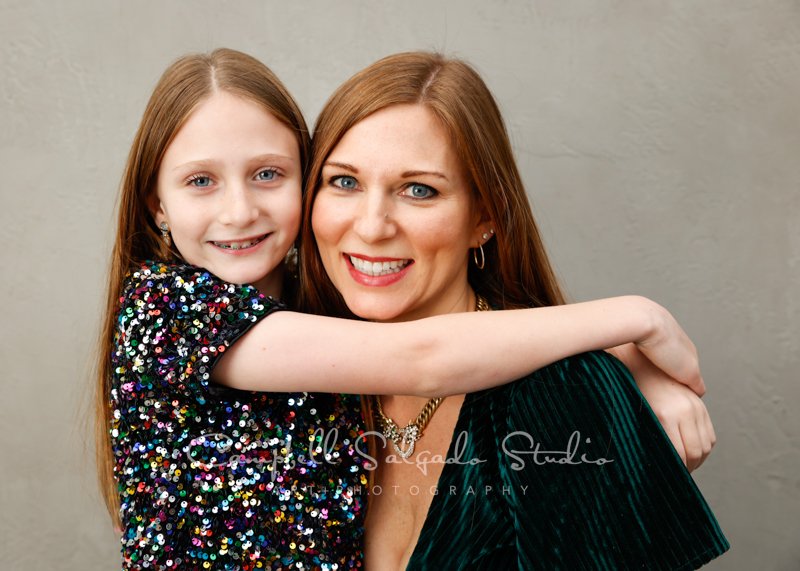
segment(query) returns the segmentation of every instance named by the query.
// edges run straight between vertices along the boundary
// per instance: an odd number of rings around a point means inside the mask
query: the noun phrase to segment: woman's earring
[[[481,243],[479,246],[473,249],[473,257],[476,267],[480,270],[484,269],[485,265],[485,257],[483,248]],[[480,256],[477,254],[480,253]]]
[[[473,249],[473,257],[476,267],[480,270],[484,269],[485,265],[485,256],[483,248],[483,244],[479,244],[476,248]],[[488,232],[484,232],[481,237],[485,244],[494,234],[494,230],[490,229]]]
[[[168,249],[171,245],[171,240],[168,222],[164,221],[158,226],[161,232],[162,238]]]

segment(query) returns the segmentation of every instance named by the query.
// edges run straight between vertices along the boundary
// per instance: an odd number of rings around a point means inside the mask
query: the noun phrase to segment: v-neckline
[[[449,476],[449,472],[456,469],[456,464],[446,462],[440,474],[436,484],[437,493],[433,498],[429,506],[422,526],[408,561],[410,563],[414,558],[419,547],[420,540],[425,534],[427,528],[431,525],[430,518],[434,507],[442,496],[441,491],[441,483]],[[445,460],[451,458],[454,451],[454,446],[457,440],[456,435],[461,433],[464,429],[468,422],[467,417],[462,414],[466,406],[472,399],[476,393],[466,393],[459,409],[457,420],[452,432]]]

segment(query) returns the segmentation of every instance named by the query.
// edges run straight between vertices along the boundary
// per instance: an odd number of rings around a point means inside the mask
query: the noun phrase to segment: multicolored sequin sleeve
[[[112,362],[110,431],[120,502],[122,568],[128,569],[209,569],[249,571],[255,569],[350,569],[362,566],[363,510],[366,479],[360,456],[355,454],[353,442],[363,432],[357,397],[319,393],[276,393],[233,390],[210,382],[211,371],[217,358],[258,320],[283,306],[250,287],[224,283],[205,271],[189,266],[150,264],[132,271],[122,291]]]
[[[279,302],[262,295],[252,286],[224,283],[205,270],[189,266],[152,263],[133,271],[126,281],[120,300],[115,359],[116,373],[126,380],[119,387],[121,398],[129,391],[140,392],[154,387],[181,392],[191,391],[199,400],[204,398],[213,365],[230,344],[261,318],[283,307]]]

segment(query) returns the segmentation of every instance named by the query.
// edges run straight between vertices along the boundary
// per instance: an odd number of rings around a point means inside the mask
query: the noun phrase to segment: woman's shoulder
[[[627,368],[614,356],[603,351],[592,351],[564,358],[508,384],[477,394],[476,404],[504,411],[506,418],[525,417],[529,414],[539,414],[543,409],[552,412],[555,403],[559,403],[557,414],[577,410],[590,410],[593,414],[600,409],[618,408],[623,402],[627,411],[642,408],[643,398]]]
[[[612,355],[604,351],[592,351],[571,356],[552,363],[510,383],[472,394],[468,402],[484,411],[493,410],[500,410],[504,416],[513,416],[518,412],[531,406],[538,407],[547,407],[545,403],[568,402],[577,407],[584,405],[594,407],[599,402],[610,402],[621,398],[627,402],[640,403],[642,398],[630,373],[624,364]]]
[[[616,380],[622,378],[626,379],[630,377],[630,373],[625,365],[611,354],[605,351],[598,350],[578,354],[562,359],[535,371],[513,383],[511,387],[515,390],[521,390],[532,385],[559,386],[595,386],[599,380]]]
[[[600,566],[618,569],[693,569],[725,551],[729,546],[711,512],[625,366],[617,358],[603,351],[594,351],[565,358],[508,385],[505,404],[494,413],[495,438],[498,443],[500,471],[512,493],[507,497],[517,531],[530,545],[520,552],[525,569],[539,564],[550,567],[585,568]]]

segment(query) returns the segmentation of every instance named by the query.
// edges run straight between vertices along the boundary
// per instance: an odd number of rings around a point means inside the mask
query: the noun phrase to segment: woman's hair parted
[[[311,226],[311,216],[315,196],[322,183],[321,172],[327,158],[350,128],[373,113],[393,105],[416,104],[425,106],[439,119],[449,134],[467,176],[476,205],[494,225],[495,237],[485,244],[485,268],[480,270],[470,264],[468,278],[476,292],[485,296],[491,305],[505,309],[564,304],[564,298],[547,256],[515,161],[506,129],[498,107],[490,91],[475,70],[463,61],[428,52],[407,52],[386,57],[357,73],[336,90],[324,107],[316,123],[313,136],[313,152],[307,180],[301,234],[301,308],[308,312],[352,317],[343,299],[327,276],[317,249]]]
[[[304,174],[310,157],[310,139],[306,125],[299,108],[285,87],[265,65],[249,55],[230,49],[218,49],[208,54],[192,54],[181,57],[166,69],[157,84],[146,107],[130,151],[120,186],[117,231],[111,258],[107,301],[100,333],[96,371],[97,384],[95,394],[95,434],[96,460],[101,493],[114,520],[118,525],[118,493],[113,471],[114,460],[110,439],[110,356],[113,350],[119,300],[126,274],[134,267],[147,260],[164,261],[179,259],[179,253],[165,246],[154,220],[158,171],[163,157],[172,140],[196,107],[215,92],[224,91],[257,103],[292,130],[296,135]]]

